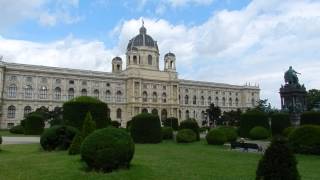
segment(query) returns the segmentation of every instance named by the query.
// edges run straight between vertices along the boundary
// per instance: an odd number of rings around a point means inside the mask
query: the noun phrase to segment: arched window
[[[208,98],[208,105],[210,105],[212,100],[210,95]]]
[[[137,56],[133,56],[133,63],[136,64],[137,64]]]
[[[236,105],[237,107],[239,105],[239,101],[237,97],[235,101]]]
[[[15,118],[16,108],[16,107],[12,105],[8,107],[8,111],[7,116],[9,118]]]
[[[253,98],[252,97],[251,102],[252,106],[255,106],[255,99]]]
[[[201,96],[201,105],[204,105],[204,98],[205,97]]]
[[[201,119],[202,121],[206,120],[205,117],[205,112],[203,110],[201,113]]]
[[[95,89],[93,95],[94,93],[94,97],[98,99],[99,97],[99,90],[97,89]]]
[[[158,117],[158,110],[156,109],[152,109],[152,112],[150,112],[154,115],[157,115]]]
[[[226,106],[226,101],[224,96],[222,99],[222,105],[225,106]]]
[[[107,101],[111,101],[111,94],[110,90],[106,90],[106,99]]]
[[[29,98],[27,99],[32,98],[33,90],[32,91],[32,86],[31,85],[27,85],[25,88],[25,98]]]
[[[166,96],[167,98],[165,91],[162,95],[162,103],[166,103],[166,99],[167,101]]]
[[[195,106],[196,102],[196,98],[197,100],[196,96],[193,96],[193,103]]]
[[[150,55],[148,55],[148,64],[151,65],[152,65],[152,56]]]
[[[190,118],[189,110],[186,110],[186,112],[185,116],[186,120]]]
[[[217,96],[215,99],[215,105],[218,106],[219,104],[219,98]]]
[[[143,108],[142,111],[142,113],[148,113],[148,110],[145,108]]]
[[[119,107],[117,110],[117,117],[116,115],[117,119],[121,119],[122,117],[122,111]]]
[[[182,114],[180,109],[179,112],[179,119],[181,119],[181,114]]]
[[[87,90],[86,89],[82,89],[81,92],[81,96],[87,96]]]
[[[55,90],[54,99],[59,100],[61,99],[61,88],[60,87],[56,87]]]
[[[231,108],[232,104],[232,98],[229,98],[229,105]]]
[[[143,102],[147,102],[147,96],[148,96],[146,91],[144,91],[142,95],[143,97],[142,98]]]
[[[68,93],[68,98],[69,100],[74,98],[74,89],[73,88],[69,88]]]
[[[30,106],[25,106],[24,111],[24,116],[25,118],[27,114],[28,116],[29,112],[30,114],[32,110]]]
[[[154,103],[157,102],[157,93],[155,92],[153,92],[152,100]]]
[[[47,99],[48,91],[47,87],[46,86],[42,86],[40,89],[39,98],[42,99]]]
[[[17,86],[15,84],[11,84],[8,89],[8,96],[14,98],[16,97],[17,93]]]
[[[185,104],[188,104],[189,99],[188,101],[188,95],[186,95],[185,98]]]
[[[117,102],[121,102],[122,98],[122,93],[119,89],[119,91],[117,91],[116,96],[116,100]]]
[[[165,109],[164,108],[161,112],[161,121],[163,121],[167,119],[167,110]]]

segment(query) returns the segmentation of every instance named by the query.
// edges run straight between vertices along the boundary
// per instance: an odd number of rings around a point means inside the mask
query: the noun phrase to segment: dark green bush
[[[231,142],[236,141],[238,136],[237,131],[237,129],[233,127],[221,126],[223,127],[219,127],[218,129],[223,131],[226,136],[227,140],[227,142]]]
[[[3,142],[2,137],[2,136],[0,134],[0,144],[2,144],[2,140]]]
[[[111,127],[106,128],[97,130],[88,136],[83,142],[81,146],[81,158],[85,161],[89,168],[99,171],[101,170],[105,172],[109,172],[115,169],[122,167],[129,167],[129,166],[134,154],[134,144],[132,139],[127,132],[117,128]]]
[[[292,127],[288,127],[283,130],[282,134],[283,136],[288,138],[289,136],[296,128],[291,126]]]
[[[227,137],[224,130],[220,129],[213,129],[211,130],[210,130],[206,136],[207,143],[213,145],[223,145],[226,141],[227,143]]]
[[[189,129],[180,129],[177,134],[176,137],[176,141],[179,143],[189,143],[193,142],[197,140],[197,136],[195,132],[193,130]]]
[[[158,116],[152,114],[146,113],[142,113],[138,115],[137,115],[132,118],[131,123],[130,133],[135,143],[158,143],[162,141],[162,133],[160,121]]]
[[[249,133],[251,129],[257,126],[261,126],[267,128],[265,129],[269,129],[269,123],[268,116],[266,113],[258,111],[251,111],[241,114],[240,120],[239,135],[242,137],[249,137]]]
[[[173,139],[173,129],[170,127],[162,127],[162,138],[165,139]]]
[[[45,130],[41,136],[40,141],[40,143],[43,149],[47,151],[58,150],[67,150],[69,147],[75,135],[80,132],[75,128],[70,126],[54,126],[50,128]]]
[[[108,111],[107,113],[108,108],[107,104],[95,98],[87,96],[81,96],[73,99],[64,103],[63,106],[63,117],[65,121],[66,125],[68,125],[81,129],[87,112],[91,112],[92,118],[96,123],[96,127],[99,129],[99,128],[103,128],[110,124],[110,119],[108,116]]]
[[[287,143],[283,138],[278,138],[273,140],[271,144],[268,148],[259,162],[258,167],[256,171],[256,179],[259,180],[299,180],[300,178],[299,173],[297,169],[297,162],[292,151],[288,148]]]
[[[290,117],[288,113],[275,113],[271,115],[271,129],[272,135],[281,135],[284,129],[291,126]]]
[[[17,134],[24,134],[24,128],[20,125],[15,125],[17,126],[13,126],[10,130],[10,133]]]
[[[289,136],[289,144],[293,151],[297,153],[308,154],[313,154],[320,155],[320,126],[312,125],[304,125],[294,130]]]
[[[196,134],[197,138],[197,140],[200,140],[200,136],[198,122],[197,124],[196,120],[192,119],[187,119],[189,120],[185,120],[180,123],[180,125],[179,129],[189,129],[193,130]]]
[[[92,117],[90,112],[89,111],[86,115],[86,117],[83,123],[83,125],[81,133],[76,135],[72,141],[72,145],[71,143],[69,150],[69,154],[72,155],[79,154],[80,152],[80,148],[83,140],[96,129],[96,126],[95,121],[92,120]]]
[[[255,140],[268,139],[266,138],[270,137],[270,133],[268,129],[265,128],[260,126],[257,126],[251,129],[249,134],[251,139]]]
[[[120,122],[116,121],[111,121],[111,125],[116,128],[119,128],[121,126]]]
[[[320,125],[320,112],[311,111],[309,112],[304,112],[301,116],[301,123],[299,124],[304,125],[309,124],[316,125]]]
[[[170,117],[166,119],[163,121],[163,126],[168,127],[170,127],[174,130],[178,130],[179,125],[178,124],[178,119],[174,117]]]
[[[43,133],[44,127],[45,125],[43,117],[37,114],[31,114],[27,116],[24,125],[24,134],[29,135],[39,135]]]

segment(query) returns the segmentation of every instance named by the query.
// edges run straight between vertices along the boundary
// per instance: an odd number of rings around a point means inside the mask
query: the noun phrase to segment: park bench
[[[263,150],[263,148],[257,144],[256,143],[252,143],[236,142],[237,141],[229,143],[231,144],[231,149],[233,149],[242,148],[244,152],[245,151],[248,152],[250,148],[251,149],[254,149],[258,151],[258,152],[262,152]]]

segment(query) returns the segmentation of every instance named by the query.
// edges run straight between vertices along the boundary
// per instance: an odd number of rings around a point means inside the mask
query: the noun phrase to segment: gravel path
[[[2,139],[3,140],[2,144],[25,144],[40,143],[40,137],[7,137],[3,136]]]

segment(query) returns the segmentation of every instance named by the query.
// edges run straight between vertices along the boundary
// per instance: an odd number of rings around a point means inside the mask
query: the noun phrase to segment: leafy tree
[[[312,110],[316,104],[317,103],[319,103],[320,101],[320,90],[316,89],[312,89],[308,91],[307,94],[306,98],[307,102],[307,108],[308,110]]]
[[[221,114],[221,108],[219,106],[215,106],[214,103],[211,103],[209,109],[207,109],[207,112],[209,119],[210,126],[212,124],[214,124],[215,120],[218,120],[220,118]]]
[[[232,110],[228,112],[224,112],[221,118],[223,122],[223,124],[226,124],[230,126],[239,126],[240,118],[240,117],[242,113],[243,112],[239,109],[235,110],[237,111]]]

